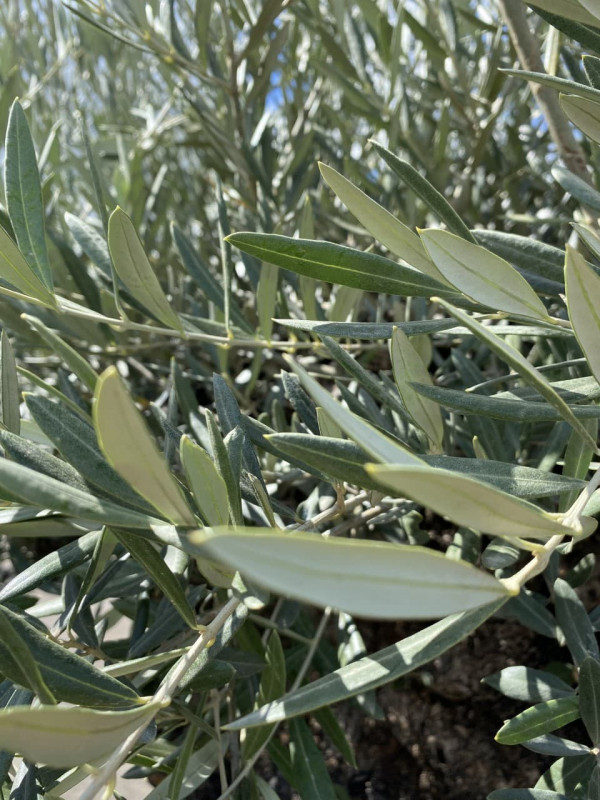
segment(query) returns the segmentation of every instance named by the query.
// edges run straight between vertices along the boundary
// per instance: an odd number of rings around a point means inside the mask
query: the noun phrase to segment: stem
[[[173,337],[192,342],[204,342],[227,347],[238,347],[251,349],[260,348],[278,351],[291,352],[301,349],[314,349],[315,342],[285,341],[269,341],[257,339],[239,339],[193,331],[186,330],[184,334],[179,330],[104,316],[98,313],[60,303],[58,312],[99,323],[104,323],[118,330],[146,332],[157,335]],[[385,347],[383,344],[370,342],[366,344],[351,344],[343,345],[344,349],[349,351],[371,349],[377,347]],[[42,302],[30,297],[18,294],[19,299],[45,306]],[[10,292],[0,287],[0,294]],[[12,291],[11,295],[17,294]]]
[[[568,169],[590,184],[590,180],[587,162],[584,152],[575,139],[566,116],[561,108],[557,95],[553,90],[538,84],[530,84],[532,92],[546,120],[551,137]],[[524,4],[519,0],[498,0],[499,8],[508,28],[509,34],[522,67],[528,71],[546,74],[538,44],[529,27]]]
[[[307,654],[290,691],[296,690],[300,685],[310,665],[331,614],[331,608],[326,608],[313,638]],[[278,729],[280,723],[274,723],[271,730],[268,738],[264,743],[262,749],[257,752],[245,765],[243,769],[236,777],[225,791],[219,796],[217,800],[227,800],[244,779],[251,773],[255,763],[262,754]]]
[[[201,633],[197,640],[166,676],[151,702],[161,703],[166,707],[171,701],[174,693],[184,676],[204,649],[210,646],[220,630],[242,601],[233,597],[218,613],[212,621]],[[79,800],[92,800],[108,784],[112,781],[117,770],[129,754],[148,725],[147,719],[116,748],[81,796]]]
[[[511,592],[518,593],[527,581],[542,573],[548,565],[551,555],[562,542],[567,533],[569,528],[573,529],[579,519],[592,495],[600,485],[600,469],[598,469],[592,478],[576,499],[564,516],[562,522],[566,529],[564,534],[559,534],[550,538],[542,548],[535,553],[531,561],[515,574],[509,578],[501,579],[501,583]]]

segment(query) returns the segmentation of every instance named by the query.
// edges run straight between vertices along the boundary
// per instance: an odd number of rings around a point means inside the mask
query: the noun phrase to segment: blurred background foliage
[[[372,136],[409,161],[449,198],[470,226],[493,224],[525,234],[534,222],[540,235],[559,238],[567,228],[546,229],[550,216],[555,223],[566,201],[549,168],[555,156],[544,122],[532,102],[528,84],[497,71],[515,64],[515,56],[494,4],[455,0],[402,2],[322,0],[211,1],[171,0],[60,3],[53,0],[7,0],[0,9],[0,138],[4,137],[10,103],[18,95],[27,109],[40,156],[51,227],[65,235],[64,210],[94,220],[96,214],[86,155],[76,115],[82,113],[110,204],[120,204],[132,217],[151,253],[164,264],[173,264],[168,223],[174,222],[189,235],[202,259],[217,259],[219,250],[216,196],[221,181],[231,228],[293,233],[300,225],[305,198],[311,198],[316,238],[360,238],[361,233],[318,178],[317,159],[334,166],[408,224],[426,225],[426,212],[411,192],[380,171],[378,159],[367,141]],[[546,68],[551,72],[581,78],[577,52],[534,14],[530,24],[538,27]]]

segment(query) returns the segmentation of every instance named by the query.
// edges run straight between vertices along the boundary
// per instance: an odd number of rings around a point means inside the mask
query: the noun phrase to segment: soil
[[[378,690],[377,699],[386,716],[383,721],[372,720],[350,704],[334,710],[354,747],[359,769],[350,768],[321,734],[319,726],[312,720],[313,731],[334,782],[343,788],[350,800],[484,800],[493,789],[509,787],[531,787],[554,759],[535,754],[521,746],[509,747],[496,744],[494,737],[503,722],[523,709],[524,704],[504,697],[481,682],[481,678],[508,666],[523,664],[542,669],[552,662],[564,661],[565,653],[554,641],[535,634],[512,621],[492,619],[443,656],[399,682]],[[362,623],[361,630],[369,651],[377,650],[415,632],[419,626],[411,623],[377,624]],[[300,800],[265,757],[257,769],[283,800]],[[213,800],[219,796],[218,780],[214,777],[194,795],[195,800]],[[567,736],[586,742],[585,732],[570,725]]]

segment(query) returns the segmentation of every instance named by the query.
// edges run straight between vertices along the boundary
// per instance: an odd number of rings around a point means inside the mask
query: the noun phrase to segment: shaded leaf
[[[97,707],[131,707],[142,701],[135,691],[117,680],[101,672],[85,659],[56,643],[23,618],[6,607],[2,607],[2,614],[28,649],[35,660],[42,679],[55,698],[60,701]],[[19,666],[15,664],[10,652],[10,647],[4,640],[0,640],[0,671],[7,677],[19,684],[25,676]]]
[[[510,745],[519,744],[533,738],[557,729],[579,718],[579,698],[575,696],[554,699],[541,703],[527,709],[512,719],[506,722],[496,735],[495,740],[501,744]]]
[[[434,659],[467,636],[501,608],[506,600],[500,599],[491,604],[466,612],[447,617],[392,645],[358,660],[300,688],[225,726],[228,729],[237,730],[291,718],[346,699],[394,681]]]

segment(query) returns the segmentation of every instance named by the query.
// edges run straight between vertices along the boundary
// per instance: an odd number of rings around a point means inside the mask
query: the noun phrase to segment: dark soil
[[[550,662],[563,660],[566,652],[553,641],[537,635],[514,622],[494,618],[440,658],[403,680],[379,690],[377,699],[386,716],[382,722],[366,717],[355,704],[336,709],[338,718],[355,749],[358,769],[349,767],[321,734],[313,720],[313,730],[333,780],[344,789],[350,800],[483,800],[494,789],[508,787],[531,787],[553,761],[519,746],[509,747],[496,744],[494,737],[504,720],[521,711],[525,705],[504,697],[481,682],[481,678],[508,666],[521,664],[544,669]],[[380,649],[415,632],[419,626],[410,623],[376,624],[362,623],[361,630],[369,652]],[[266,759],[258,765],[258,770],[283,800],[299,799]],[[198,800],[213,800],[219,796],[218,779],[202,787],[194,797]]]

